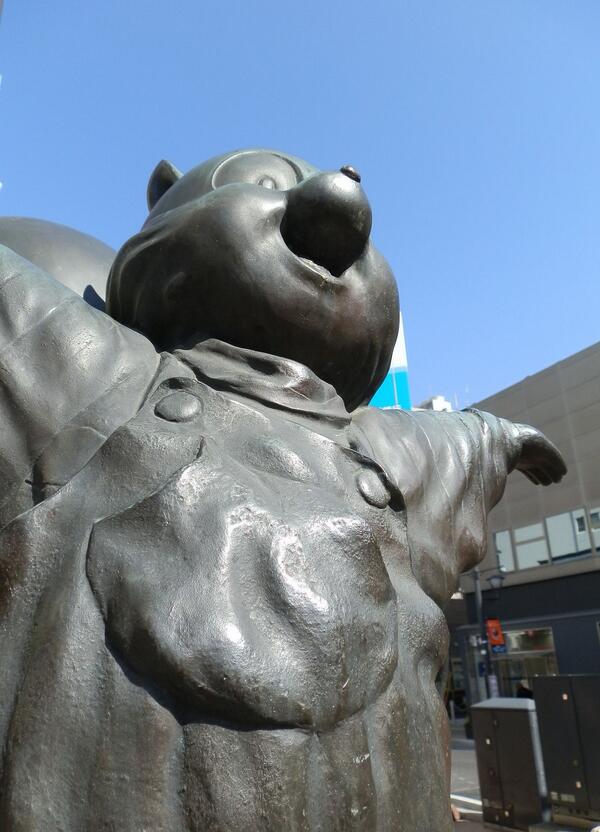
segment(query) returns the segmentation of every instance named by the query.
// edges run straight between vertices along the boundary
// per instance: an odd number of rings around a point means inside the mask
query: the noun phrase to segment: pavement
[[[483,832],[481,801],[474,745],[474,741],[466,738],[464,731],[464,723],[458,720],[451,723],[452,737],[452,766],[451,787],[452,803],[461,811],[461,820],[456,825],[459,832]]]

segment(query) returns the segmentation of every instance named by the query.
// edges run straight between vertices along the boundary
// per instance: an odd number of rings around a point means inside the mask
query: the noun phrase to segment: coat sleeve
[[[487,515],[502,496],[508,475],[516,467],[521,451],[520,426],[480,411],[441,413],[424,411],[381,410],[366,408],[357,414],[355,423],[370,452],[404,496],[413,569],[422,587],[439,603],[445,603],[457,586],[459,575],[483,559],[487,546]]]
[[[60,487],[84,465],[111,432],[136,412],[156,371],[159,358],[150,342],[142,336],[120,325],[104,313],[92,308],[82,298],[6,247],[0,245],[0,527]]]

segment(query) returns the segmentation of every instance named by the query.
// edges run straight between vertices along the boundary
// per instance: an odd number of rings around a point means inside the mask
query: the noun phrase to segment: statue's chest
[[[205,511],[222,518],[231,534],[254,540],[261,552],[268,548],[270,565],[306,572],[306,578],[317,582],[331,570],[335,584],[361,587],[366,595],[379,599],[393,595],[383,552],[392,546],[395,559],[408,565],[405,506],[401,494],[389,481],[381,467],[356,447],[347,429],[293,419],[280,410],[249,405],[222,396],[199,384],[202,395],[197,427],[201,431],[204,443],[201,455],[172,485],[179,494],[177,505],[188,511]],[[189,393],[175,393],[160,401],[154,410],[157,416],[186,410]],[[184,494],[189,487],[203,498],[192,506]],[[182,428],[196,430],[192,420]]]
[[[216,708],[231,718],[290,724],[330,725],[367,705],[388,685],[397,664],[397,599],[381,551],[393,546],[399,558],[409,560],[401,495],[393,492],[380,468],[357,452],[288,419],[229,400],[201,386],[170,392],[152,404],[158,432],[161,419],[186,442],[191,433],[203,435],[201,453],[177,470],[150,496],[96,526],[90,549],[89,568],[91,581],[104,609],[110,634],[120,649],[128,649],[134,632],[145,629],[151,650],[131,652],[130,660],[138,669],[155,677],[187,705]],[[166,465],[158,453],[157,464]]]

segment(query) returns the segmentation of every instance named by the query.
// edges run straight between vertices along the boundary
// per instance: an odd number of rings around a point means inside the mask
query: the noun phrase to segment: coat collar
[[[340,426],[348,424],[351,418],[346,409],[343,401],[332,386],[322,380],[307,367],[293,360],[234,346],[216,339],[209,339],[188,350],[176,350],[175,355],[192,369],[197,378],[215,388],[257,400],[273,407],[295,412],[332,422]]]

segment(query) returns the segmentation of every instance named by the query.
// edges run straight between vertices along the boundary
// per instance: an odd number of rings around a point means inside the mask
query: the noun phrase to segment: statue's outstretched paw
[[[520,456],[516,465],[517,469],[521,471],[535,484],[548,485],[559,482],[567,472],[567,467],[559,450],[544,434],[531,426],[519,424],[517,425],[521,447]]]

